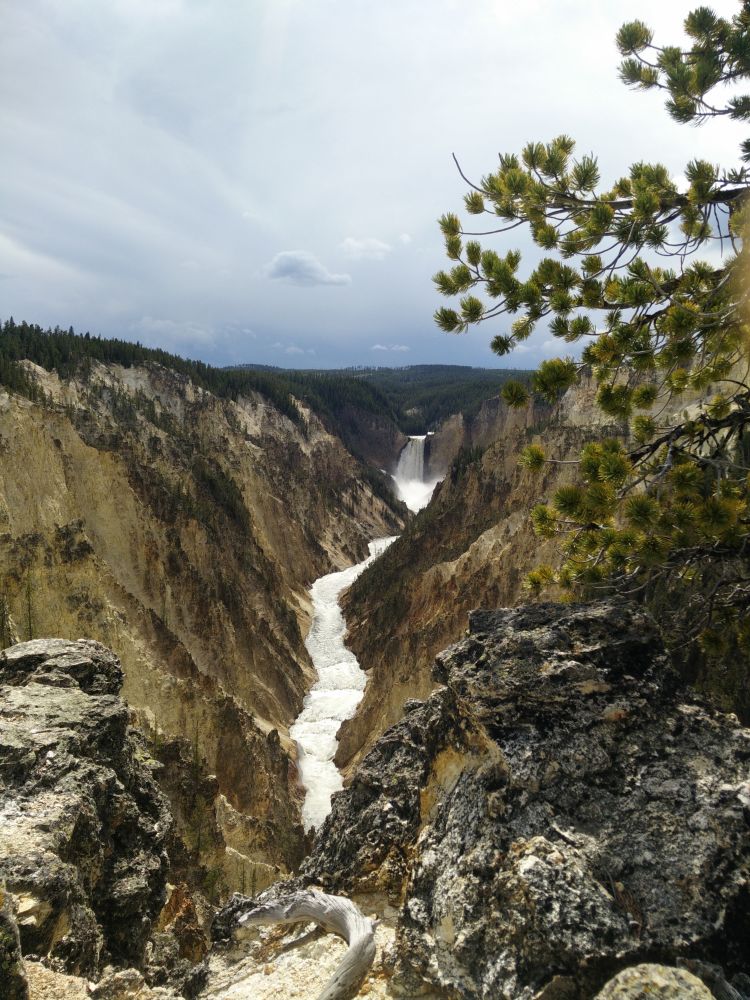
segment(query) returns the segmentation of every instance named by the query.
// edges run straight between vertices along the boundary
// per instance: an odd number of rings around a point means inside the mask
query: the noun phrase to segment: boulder
[[[16,645],[0,653],[0,879],[15,898],[23,954],[44,958],[53,970],[96,978],[105,962],[141,967],[152,924],[164,900],[168,862],[165,846],[171,820],[166,801],[155,783],[152,762],[140,737],[129,727],[127,705],[117,696],[123,678],[117,657],[99,643],[87,641],[39,640]]]
[[[597,996],[596,1000],[672,1000],[714,1000],[713,995],[701,980],[687,971],[653,964],[643,964],[622,971],[607,984]]]

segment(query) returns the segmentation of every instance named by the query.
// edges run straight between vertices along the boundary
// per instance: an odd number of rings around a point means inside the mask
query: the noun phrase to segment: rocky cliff
[[[620,434],[623,428],[598,422],[593,385],[586,383],[567,393],[555,408],[538,401],[524,410],[509,409],[499,398],[486,403],[472,422],[453,417],[429,441],[431,464],[454,464],[427,508],[418,514],[387,553],[356,582],[343,601],[350,631],[347,641],[370,678],[356,717],[342,726],[336,763],[350,771],[377,736],[398,719],[408,698],[425,697],[434,686],[431,670],[435,654],[461,635],[470,609],[480,606],[509,606],[524,598],[524,576],[540,561],[554,562],[558,555],[554,542],[541,543],[534,533],[528,515],[532,506],[574,476],[572,465],[547,465],[542,477],[525,471],[517,464],[521,450],[529,443],[542,440],[548,452],[562,459],[576,458],[585,442],[602,433]]]
[[[360,466],[309,410],[298,406],[298,421],[290,420],[261,395],[222,401],[179,375],[155,365],[129,369],[92,363],[67,382],[35,366],[28,366],[47,397],[44,406],[0,391],[0,629],[3,641],[47,635],[100,640],[116,650],[124,669],[124,694],[169,770],[169,789],[188,855],[202,864],[206,887],[265,883],[300,860],[303,849],[295,777],[286,731],[312,678],[303,638],[310,617],[306,588],[320,574],[364,557],[368,539],[399,530],[399,519],[363,478]]]
[[[340,409],[336,416],[336,426],[349,450],[374,466],[389,472],[394,466],[401,450],[408,440],[390,417],[347,404]]]
[[[750,890],[750,732],[735,719],[690,701],[663,647],[655,623],[641,610],[618,602],[571,606],[544,604],[471,614],[468,636],[436,658],[435,681],[441,686],[427,700],[409,702],[403,719],[384,733],[356,770],[350,787],[334,797],[333,807],[297,880],[272,889],[274,895],[307,885],[354,898],[368,915],[379,916],[375,961],[358,996],[444,1000],[591,1000],[595,997],[631,1000],[646,996],[744,999],[750,993]],[[273,931],[240,935],[211,955],[204,997],[313,998],[345,949],[331,938]],[[249,902],[238,899],[217,920],[218,937]]]
[[[0,765],[3,781],[0,796],[0,880],[14,897],[23,953],[46,957],[68,972],[94,977],[108,961],[142,967],[150,928],[165,898],[168,862],[165,848],[172,823],[165,797],[160,792],[143,746],[129,731],[127,706],[117,696],[123,681],[118,660],[99,643],[39,640],[11,647],[0,654]]]
[[[204,983],[207,940],[196,906],[186,887],[168,884],[175,871],[168,854],[175,841],[168,801],[158,785],[159,765],[148,755],[142,734],[130,726],[128,708],[119,696],[124,676],[117,656],[97,642],[50,639],[17,644],[0,653],[0,996],[14,1000],[91,997],[106,1000],[151,997],[150,981],[164,1000],[178,996],[193,997]]]
[[[444,686],[424,702],[408,704],[405,718],[381,737],[356,771],[351,787],[339,795],[303,871],[307,880],[369,899],[371,905],[397,907],[390,990],[398,996],[490,997],[517,1000],[592,997],[619,968],[658,958],[671,964],[681,959],[721,965],[727,977],[750,972],[747,938],[750,927],[750,733],[731,718],[686,702],[652,621],[635,608],[606,604],[568,607],[545,604],[471,615],[468,637],[438,657],[434,678]]]

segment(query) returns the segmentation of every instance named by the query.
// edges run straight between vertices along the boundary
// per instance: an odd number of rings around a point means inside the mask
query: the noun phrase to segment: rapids
[[[290,730],[290,736],[297,742],[300,777],[306,791],[302,814],[304,829],[319,828],[330,810],[331,794],[343,787],[341,776],[333,761],[337,745],[336,734],[342,722],[353,716],[364,691],[366,678],[354,655],[344,644],[346,625],[338,601],[339,596],[396,538],[392,537],[370,541],[369,556],[363,561],[344,570],[325,575],[314,582],[310,590],[313,607],[312,623],[305,644],[319,677],[305,698],[302,711]]]

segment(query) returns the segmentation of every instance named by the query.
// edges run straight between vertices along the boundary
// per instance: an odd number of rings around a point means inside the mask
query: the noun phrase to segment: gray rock
[[[150,929],[164,899],[168,861],[164,847],[172,819],[154,779],[153,766],[139,737],[129,728],[127,707],[116,695],[122,679],[118,658],[98,643],[40,640],[14,646],[0,654],[0,878],[17,900],[22,953],[45,958],[54,969],[95,978],[105,960],[124,965],[141,966]]]
[[[427,785],[434,760],[449,747],[467,747],[476,735],[476,725],[458,705],[451,691],[438,692],[417,710],[413,708],[401,723],[385,733],[360,765],[346,794],[334,797],[332,809],[316,841],[316,849],[302,865],[303,877],[348,891],[384,890],[394,902],[399,900],[403,884],[408,874],[407,854],[419,831],[421,810],[420,792]]]
[[[542,605],[471,614],[469,636],[437,658],[436,677],[446,685],[383,735],[358,770],[350,788],[338,795],[302,874],[331,892],[384,890],[393,899],[401,895],[393,988],[408,997],[433,989],[451,997],[514,1000],[593,997],[624,965],[697,956],[721,966],[729,976],[750,971],[747,943],[750,926],[750,815],[745,803],[750,734],[735,719],[686,702],[653,622],[639,608],[607,602],[583,606]]]
[[[12,646],[0,652],[0,684],[27,684],[30,680],[59,687],[78,687],[88,694],[118,694],[122,686],[123,674],[118,658],[102,644],[92,640],[71,641],[53,638],[34,640]]]
[[[597,996],[596,1000],[713,1000],[713,995],[700,979],[686,971],[655,964],[642,964],[622,971],[603,988]]]

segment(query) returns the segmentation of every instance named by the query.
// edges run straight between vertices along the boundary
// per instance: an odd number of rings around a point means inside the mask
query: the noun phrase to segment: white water
[[[319,678],[305,698],[302,711],[290,730],[291,737],[297,742],[300,776],[306,792],[302,813],[304,829],[319,828],[330,810],[332,794],[343,787],[341,776],[333,761],[337,745],[336,734],[342,722],[352,717],[364,692],[366,677],[353,654],[344,644],[346,626],[338,601],[339,596],[379,554],[385,551],[396,537],[370,541],[368,559],[342,571],[329,574],[316,580],[310,590],[313,607],[312,624],[305,643]]]
[[[436,477],[427,481],[424,480],[424,458],[426,435],[410,437],[400,454],[396,470],[393,476],[396,485],[398,497],[414,512],[421,510],[429,501],[436,484],[440,481],[440,477]]]

